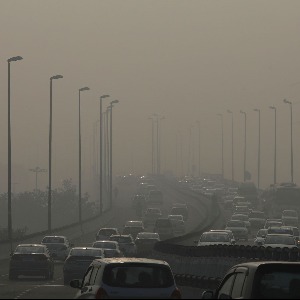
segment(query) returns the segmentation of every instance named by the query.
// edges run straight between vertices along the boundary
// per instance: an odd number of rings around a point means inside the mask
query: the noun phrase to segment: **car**
[[[299,223],[298,212],[294,210],[284,210],[282,213],[282,221],[285,226],[293,226],[298,227]]]
[[[145,195],[139,194],[137,194],[133,197],[132,202],[132,206],[133,208],[137,208],[139,206],[143,207],[144,206],[146,202],[146,198]]]
[[[97,241],[93,243],[92,247],[95,248],[100,248],[104,250],[104,255],[106,258],[119,257],[123,257],[123,254],[121,250],[120,249],[118,242],[114,241],[109,241],[105,240],[103,241]]]
[[[147,255],[151,253],[153,249],[155,244],[159,241],[160,241],[160,238],[158,233],[146,232],[142,232],[138,234],[135,240],[135,242],[137,249],[137,255],[139,256],[143,255]]]
[[[116,228],[101,228],[96,235],[96,241],[99,240],[108,240],[111,235],[119,235],[119,230]]]
[[[251,233],[251,224],[250,224],[248,215],[244,214],[240,214],[236,213],[232,215],[231,220],[235,220],[244,221],[249,234]]]
[[[264,227],[266,221],[266,217],[264,212],[258,211],[251,211],[249,215],[249,220],[252,229],[260,229]]]
[[[233,212],[237,214],[244,214],[249,215],[251,211],[251,209],[247,206],[243,205],[241,206],[237,205],[239,206],[234,206],[234,208]]]
[[[219,286],[215,291],[205,291],[202,295],[202,299],[299,299],[300,291],[300,263],[296,262],[283,262],[261,261],[259,262],[247,262],[236,265],[231,268],[224,277]]]
[[[185,221],[189,220],[188,219],[189,214],[188,209],[186,205],[181,205],[183,206],[176,206],[171,208],[170,215],[181,215],[183,216],[183,220]]]
[[[257,246],[262,246],[264,244],[266,236],[267,236],[268,232],[268,230],[266,229],[260,229],[257,233],[256,238],[254,240],[254,245]]]
[[[123,233],[121,234],[126,235],[131,234],[134,239],[136,238],[137,234],[144,231],[144,226],[142,221],[127,221],[123,229]]]
[[[68,285],[72,279],[81,278],[83,277],[87,269],[94,259],[100,258],[104,258],[104,250],[90,247],[75,247],[70,250],[70,252],[68,256],[64,263],[63,269],[64,279],[64,285]]]
[[[293,235],[285,234],[267,234],[263,247],[282,248],[293,248],[297,247],[297,243],[295,240]]]
[[[282,228],[289,228],[293,231],[293,235],[297,243],[298,246],[300,243],[299,244],[300,239],[299,235],[299,231],[298,227],[288,226],[282,226]]]
[[[231,242],[232,245],[235,245],[236,243],[236,241],[232,231],[230,230],[221,230],[213,229],[215,230],[210,230],[210,232],[225,232],[229,235]]]
[[[66,236],[46,236],[42,239],[41,244],[46,245],[53,259],[63,261],[68,257],[69,252],[74,245],[70,243]]]
[[[239,240],[243,240],[248,241],[248,230],[244,221],[235,220],[232,220],[228,221],[225,229],[227,230],[231,230],[232,231],[234,236],[237,241]]]
[[[168,215],[168,219],[170,219],[172,223],[173,227],[173,230],[175,234],[177,234],[181,235],[185,234],[185,224],[184,219],[182,215]]]
[[[46,245],[38,244],[19,244],[11,255],[9,265],[9,280],[13,280],[17,279],[19,275],[28,276],[43,276],[47,279],[52,279],[54,274],[54,262],[48,249]]]
[[[145,213],[143,218],[143,222],[145,227],[152,226],[154,225],[157,219],[162,217],[162,213],[160,208],[147,208],[146,212]]]
[[[164,199],[162,191],[158,190],[151,190],[148,192],[147,199],[147,203],[156,203],[162,205],[163,203],[163,197]]]
[[[226,232],[214,232],[208,231],[210,232],[204,232],[201,236],[198,242],[196,240],[195,243],[197,242],[197,246],[201,246],[218,245],[232,245],[231,239],[228,233]]]
[[[283,226],[283,224],[281,220],[279,219],[267,219],[265,223],[264,228],[267,229],[272,226],[276,226],[279,227]]]
[[[116,259],[106,258],[99,260],[94,260],[88,269],[83,279],[75,280],[71,281],[70,286],[79,290],[74,298],[92,298],[100,299],[106,298],[141,299],[156,299],[161,298],[168,299],[181,299],[181,293],[177,286],[171,269],[168,263],[164,261],[144,258],[120,258]]]
[[[109,239],[110,241],[114,241],[118,242],[120,249],[125,257],[133,257],[136,255],[137,251],[136,245],[132,236],[130,235],[112,235]]]
[[[272,226],[268,228],[267,231],[268,234],[285,234],[292,235],[292,237],[294,233],[292,228],[287,226],[285,227],[276,227]]]
[[[166,218],[158,218],[155,223],[154,229],[153,232],[158,233],[161,239],[162,240],[163,240],[175,237],[174,236],[174,232],[172,223],[170,219]]]

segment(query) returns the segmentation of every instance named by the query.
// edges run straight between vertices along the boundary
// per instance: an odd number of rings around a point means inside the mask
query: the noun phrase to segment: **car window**
[[[90,279],[90,285],[94,285],[95,284],[95,280],[97,276],[97,274],[99,270],[99,268],[95,267],[94,267],[91,274]]]
[[[224,299],[230,296],[233,283],[233,282],[235,278],[235,274],[230,274],[225,280],[218,292],[218,299]]]
[[[91,267],[89,267],[85,274],[84,279],[83,277],[82,287],[84,287],[88,285],[89,285],[91,274],[93,270],[93,269],[92,265]]]
[[[43,253],[45,252],[45,248],[44,247],[34,246],[18,246],[15,251],[15,253],[27,254],[34,253]]]
[[[242,294],[244,283],[246,276],[246,274],[244,273],[237,273],[234,283],[231,296],[233,299],[238,298],[242,296]]]

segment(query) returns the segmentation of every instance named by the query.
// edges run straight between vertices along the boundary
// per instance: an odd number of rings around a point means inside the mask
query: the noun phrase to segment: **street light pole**
[[[103,211],[103,190],[102,192],[103,186],[103,127],[102,108],[102,100],[105,98],[109,97],[109,95],[103,95],[101,96],[100,97],[100,146],[99,144],[100,150],[100,168],[99,172],[100,188],[100,199],[99,203],[100,207],[99,206],[100,211],[100,215],[102,215]]]
[[[258,182],[257,187],[259,190],[260,186],[260,109],[254,109],[254,111],[258,112],[259,120],[259,128],[258,143],[258,180],[257,178]]]
[[[158,145],[158,155],[157,153],[158,159],[158,173],[160,176],[161,170],[161,127],[162,129],[161,125],[161,121],[165,119],[165,118],[163,115],[162,117],[158,117],[157,121],[158,133],[157,141]]]
[[[156,115],[154,113],[153,115],[148,118],[148,119],[152,120],[152,174],[153,176],[155,172],[154,161],[154,119]]]
[[[244,174],[243,179],[244,177],[244,183],[246,180],[246,159],[247,143],[247,126],[246,128],[247,122],[247,116],[246,112],[245,112],[241,110],[240,113],[243,114],[244,114]]]
[[[234,146],[233,139],[233,112],[229,110],[226,111],[232,115],[232,131],[231,129],[232,133],[232,182],[234,182],[234,151],[233,147],[234,149],[233,144]]]
[[[119,103],[119,100],[115,100],[110,103],[110,168],[109,166],[110,172],[110,177],[109,181],[110,185],[109,187],[110,199],[110,208],[112,208],[112,112],[113,104],[115,104]]]
[[[199,120],[197,121],[199,133],[198,140],[198,175],[200,179],[201,173],[201,123]]]
[[[12,236],[12,217],[11,196],[11,184],[12,186],[11,177],[11,126],[10,105],[10,93],[11,95],[10,89],[11,85],[10,80],[10,63],[16,61],[18,61],[24,59],[20,56],[14,56],[16,57],[12,57],[7,60],[8,64],[8,236],[10,243],[10,248],[11,252],[13,251],[12,242],[13,237]]]
[[[292,121],[293,123],[292,118],[292,102],[285,99],[284,98],[283,102],[290,105],[290,114],[291,118],[290,116],[291,128],[291,180],[292,184],[294,182],[293,175],[293,130]]]
[[[224,141],[223,126],[224,128],[223,123],[223,114],[220,114],[220,113],[216,115],[220,116],[221,120],[221,128],[222,140],[221,144],[222,144],[221,148],[221,152],[222,168],[222,177],[224,180]]]
[[[52,81],[56,79],[60,79],[64,77],[61,75],[56,75],[51,77],[50,78],[50,112],[49,131],[49,152],[48,171],[48,181],[49,179],[48,188],[48,232],[51,233],[52,227],[52,218],[51,214],[52,208],[52,199],[51,201],[52,194],[51,196],[52,190],[52,95],[53,91],[52,86],[53,86]]]
[[[277,169],[277,119],[276,121],[277,117],[277,108],[274,106],[270,106],[269,108],[274,110],[275,120],[275,134],[274,157],[274,184],[276,184],[277,180],[276,167]]]
[[[82,215],[81,190],[81,152],[81,114],[80,110],[81,106],[81,92],[84,91],[90,90],[90,88],[88,87],[84,87],[79,89],[79,201],[78,205],[79,213],[79,220],[80,226],[82,223]]]

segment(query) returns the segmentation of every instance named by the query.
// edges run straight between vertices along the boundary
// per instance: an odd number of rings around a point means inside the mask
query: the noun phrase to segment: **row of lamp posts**
[[[11,252],[13,249],[12,208],[12,204],[11,200],[12,192],[11,188],[12,184],[11,177],[11,152],[11,116],[10,109],[11,87],[11,62],[18,61],[24,59],[20,56],[10,57],[7,61],[8,63],[8,237],[10,244]],[[51,233],[52,229],[52,155],[52,104],[53,80],[62,79],[63,75],[55,75],[50,78],[50,113],[49,136],[49,157],[48,180],[49,178],[48,187],[48,232]],[[103,143],[103,124],[102,101],[105,98],[109,97],[109,95],[104,95],[100,97],[100,182],[99,205],[100,215],[103,211],[103,148],[105,143]],[[113,104],[119,103],[118,99],[113,101],[111,101],[106,113],[108,121],[108,112],[110,112],[110,126],[109,133],[110,131],[109,146],[108,164],[109,182],[109,207],[112,208],[112,112]],[[81,170],[81,114],[80,110],[81,106],[81,92],[90,90],[90,87],[84,87],[79,89],[79,190],[78,188],[79,223],[82,224],[81,181],[82,177]],[[39,170],[31,170],[36,172]]]

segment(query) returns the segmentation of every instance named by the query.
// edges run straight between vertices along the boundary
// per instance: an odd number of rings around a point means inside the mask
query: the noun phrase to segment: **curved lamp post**
[[[247,135],[246,137],[247,129],[246,131],[247,116],[246,112],[245,112],[241,110],[240,109],[240,113],[244,115],[244,174],[243,179],[244,177],[244,183],[246,180],[246,147]]]
[[[101,96],[100,97],[100,146],[99,144],[100,150],[100,156],[99,177],[100,183],[99,202],[100,208],[99,206],[100,211],[100,215],[102,215],[103,209],[103,190],[102,192],[103,186],[103,126],[102,107],[102,100],[109,97],[109,95],[103,95]]]
[[[18,61],[24,59],[20,56],[14,56],[16,57],[12,57],[7,60],[8,64],[8,238],[10,242],[11,253],[13,251],[12,242],[12,218],[11,197],[11,184],[12,186],[11,177],[11,126],[10,105],[10,90],[11,86],[10,81],[10,63],[13,62]]]
[[[48,188],[48,232],[51,233],[52,229],[52,96],[53,88],[52,90],[53,85],[52,81],[54,80],[63,78],[63,76],[61,75],[56,75],[51,77],[50,78],[50,110],[49,139],[49,148],[48,175],[48,181],[49,179]]]
[[[79,212],[79,220],[80,226],[82,223],[82,217],[81,192],[81,115],[80,110],[81,104],[81,100],[80,95],[81,97],[81,92],[86,91],[91,89],[88,87],[84,87],[79,89],[79,208],[78,206]]]
[[[232,129],[232,182],[234,182],[234,156],[233,141],[233,112],[229,110],[226,111],[232,115],[232,127],[231,125]]]

